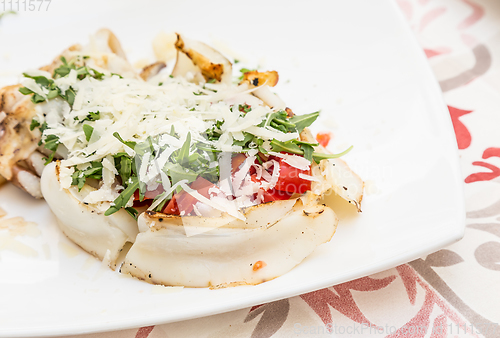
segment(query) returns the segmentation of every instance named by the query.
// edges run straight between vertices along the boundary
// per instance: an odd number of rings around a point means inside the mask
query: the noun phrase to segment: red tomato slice
[[[181,191],[180,193],[174,195],[162,212],[166,214],[179,215],[182,213],[184,215],[189,215],[193,210],[193,206],[199,201],[194,197],[185,191]],[[209,190],[214,187],[216,187],[215,185],[202,177],[198,177],[195,181],[190,184],[190,187],[195,190],[203,196],[207,198],[210,198]]]
[[[159,184],[157,188],[155,190],[151,191],[146,191],[145,195],[145,199],[153,199],[157,196],[164,192],[165,191],[162,184]]]
[[[280,169],[280,175],[277,183],[275,187],[276,190],[285,191],[291,193],[297,193],[301,194],[311,189],[311,181],[300,178],[299,175],[301,173],[307,175],[311,174],[310,168],[309,170],[301,170],[297,168],[293,167],[287,163],[283,159],[279,159]]]
[[[234,155],[231,160],[231,173],[235,174],[234,173],[239,169],[242,164],[246,159],[246,157],[244,154],[240,153]]]
[[[281,191],[274,189],[265,190],[261,188],[260,189],[262,192],[263,199],[263,203],[265,203],[278,200],[283,200],[290,199],[293,194],[285,191]],[[253,174],[250,179],[254,182],[261,182],[261,180],[257,179],[255,174]]]
[[[133,207],[140,207],[147,206],[151,205],[152,201],[152,200],[145,199],[142,201],[140,201],[140,197],[139,190],[138,188],[134,193],[134,198]]]
[[[232,157],[232,162],[231,164],[232,168],[231,173],[233,174],[238,171],[241,166],[245,161],[247,157],[247,156],[241,153],[239,153]],[[253,174],[255,173],[255,169],[252,165],[249,170],[250,173]],[[255,159],[254,163],[258,163],[258,161],[259,160]]]
[[[281,191],[274,189],[269,189],[271,190],[264,191],[263,194],[263,202],[265,203],[278,200],[287,200],[291,198],[293,194],[285,191]]]
[[[137,189],[134,193],[134,201],[139,201],[140,199],[139,189]]]
[[[162,213],[172,215],[178,215],[180,214],[176,200],[176,195],[180,195],[179,194],[175,194],[166,206],[162,211]],[[180,194],[185,193],[183,190]]]
[[[161,184],[153,191],[146,191],[143,201],[140,201],[140,196],[139,189],[137,189],[134,193],[134,207],[138,207],[142,206],[151,205],[154,198],[160,194],[164,192],[163,186]]]

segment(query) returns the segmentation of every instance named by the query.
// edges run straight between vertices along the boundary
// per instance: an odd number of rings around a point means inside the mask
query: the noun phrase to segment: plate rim
[[[436,251],[461,239],[465,233],[465,212],[464,189],[461,175],[457,175],[456,190],[456,211],[461,221],[447,231],[449,237],[436,239],[426,247],[419,250],[414,250],[405,254],[385,259],[377,264],[370,264],[350,270],[339,275],[302,285],[295,285],[292,292],[285,288],[270,299],[266,293],[262,294],[256,293],[252,299],[228,306],[224,304],[220,305],[216,304],[214,308],[195,311],[190,315],[180,312],[166,319],[161,315],[144,317],[136,315],[136,320],[130,320],[125,324],[121,321],[111,321],[89,328],[85,325],[63,325],[56,327],[44,326],[4,330],[0,328],[0,337],[50,337],[74,334],[85,334],[101,332],[119,331],[153,325],[158,325],[204,317],[233,311],[257,305],[297,296],[306,293],[315,291],[386,270]],[[445,114],[447,118],[446,138],[452,137],[456,146],[456,140],[451,120],[444,101],[437,81],[433,74],[429,64],[422,49],[418,44],[416,38],[394,0],[386,0],[390,5],[386,7],[391,9],[391,15],[397,18],[400,27],[406,36],[412,37],[411,47],[414,53],[418,55],[419,68],[424,71],[425,82],[431,86],[430,92],[435,93],[434,99],[439,99],[440,114]],[[452,167],[460,174],[461,171],[457,146]]]

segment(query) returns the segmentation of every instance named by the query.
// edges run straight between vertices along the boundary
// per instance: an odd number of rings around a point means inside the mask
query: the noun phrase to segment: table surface
[[[397,0],[426,55],[442,90],[455,130],[463,176],[467,215],[467,226],[462,240],[427,256],[383,272],[299,296],[223,314],[186,321],[122,331],[91,334],[77,337],[94,338],[134,337],[138,338],[175,337],[286,337],[308,335],[317,337],[341,334],[359,337],[385,336],[390,337],[500,337],[500,331],[500,238],[500,163],[500,142],[497,131],[500,120],[500,0]]]

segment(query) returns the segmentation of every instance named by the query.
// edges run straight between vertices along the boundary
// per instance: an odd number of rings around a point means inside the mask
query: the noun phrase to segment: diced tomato
[[[261,160],[263,162],[267,162],[269,159],[271,157],[260,152],[257,153],[259,154],[257,154]]]
[[[247,113],[250,109],[251,111],[251,105],[249,105],[245,103],[244,105],[239,105],[239,111],[242,112]]]
[[[232,168],[231,169],[231,173],[235,173],[239,169],[242,164],[246,159],[246,157],[244,154],[240,153],[239,153],[234,156],[233,156],[231,160],[231,164]]]
[[[293,194],[285,191],[281,191],[274,189],[265,190],[262,188],[260,188],[263,198],[263,203],[265,203],[278,200],[283,200],[290,199]],[[251,177],[252,182],[256,182],[260,183],[261,181],[262,180],[256,178],[256,174],[252,174]]]
[[[139,189],[137,189],[134,193],[134,201],[136,201],[140,200],[140,198]]]
[[[329,143],[332,137],[332,134],[329,132],[321,132],[316,135],[316,139],[321,146],[326,147]]]
[[[231,164],[232,168],[231,173],[233,174],[238,171],[238,170],[245,161],[247,157],[247,156],[241,153],[239,153],[232,157],[232,162]],[[252,165],[249,170],[250,174],[254,174],[255,173],[255,169]],[[256,158],[254,163],[258,163],[258,161]]]
[[[278,200],[286,200],[291,198],[293,194],[285,191],[281,191],[274,189],[269,189],[271,190],[264,191],[263,194],[263,202],[265,203]]]
[[[311,181],[300,178],[299,175],[301,173],[307,175],[311,174],[310,168],[309,170],[302,170],[294,167],[285,162],[283,159],[279,159],[280,171],[280,175],[277,183],[275,187],[276,190],[284,191],[292,193],[298,193],[302,194],[311,189]]]
[[[165,191],[162,184],[159,184],[157,188],[154,190],[150,191],[146,191],[145,195],[145,199],[153,199],[157,196],[164,192]]]
[[[193,210],[193,206],[197,200],[193,197],[184,191],[182,191],[179,193],[174,195],[162,212],[165,214],[176,215],[180,215],[180,211],[183,210],[185,215],[189,214]],[[187,204],[190,207],[186,207]],[[181,204],[181,207],[178,205]]]
[[[146,191],[143,201],[140,201],[140,196],[139,189],[137,189],[134,193],[134,202],[133,207],[147,206],[151,205],[154,198],[160,194],[164,192],[163,186],[159,185],[156,190],[150,191]]]
[[[162,211],[162,213],[172,215],[178,215],[180,214],[176,200],[176,197],[175,194],[166,206]],[[181,194],[183,193],[182,191]]]
[[[193,206],[199,201],[194,197],[185,191],[181,191],[180,193],[174,195],[162,212],[166,214],[179,215],[183,212],[183,215],[189,215],[193,210]],[[210,198],[209,190],[214,187],[216,187],[215,185],[202,177],[198,177],[195,181],[190,184],[190,187],[195,190],[203,196],[207,198]]]
[[[140,207],[147,206],[151,205],[152,201],[151,199],[145,199],[142,201],[140,201],[140,197],[139,190],[138,188],[134,193],[134,198],[133,207]]]

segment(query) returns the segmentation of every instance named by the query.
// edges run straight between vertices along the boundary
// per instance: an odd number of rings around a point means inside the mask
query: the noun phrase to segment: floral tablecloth
[[[467,210],[467,224],[464,239],[425,257],[380,273],[303,295],[228,313],[193,320],[129,330],[86,335],[81,337],[105,338],[124,337],[148,338],[167,337],[241,337],[344,336],[361,337],[383,336],[388,337],[500,337],[500,141],[498,129],[500,125],[500,0],[397,0],[398,4],[406,17],[426,55],[443,91],[456,134],[462,168]]]

